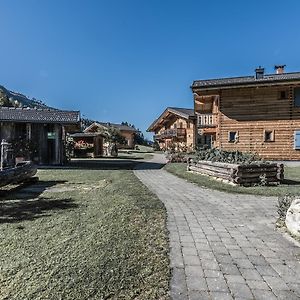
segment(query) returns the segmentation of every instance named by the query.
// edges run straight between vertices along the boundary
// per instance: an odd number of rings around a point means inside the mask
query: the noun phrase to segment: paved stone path
[[[168,214],[167,225],[170,241],[170,260],[172,271],[172,277],[170,286],[172,300],[229,299],[282,299],[286,300],[300,299],[300,249],[275,230],[276,212],[276,198],[223,193],[202,188],[177,177],[161,169],[153,169],[154,164],[150,165],[138,165],[139,170],[135,170],[136,176],[152,191],[158,196],[165,205]],[[155,155],[153,162],[159,163],[163,161],[161,156]]]

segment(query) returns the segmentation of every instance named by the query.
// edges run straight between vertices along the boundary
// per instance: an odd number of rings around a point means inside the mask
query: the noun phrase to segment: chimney
[[[260,65],[259,67],[255,69],[256,77],[256,79],[263,79],[264,77],[264,67],[263,69]]]
[[[275,68],[276,74],[283,74],[285,70],[284,69],[286,65],[275,65],[274,70]]]

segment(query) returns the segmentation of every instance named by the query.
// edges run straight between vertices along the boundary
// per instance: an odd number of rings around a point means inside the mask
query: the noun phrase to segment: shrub
[[[154,141],[153,146],[152,146],[154,151],[159,151],[160,149],[159,143],[156,141]]]
[[[221,150],[214,148],[213,149],[203,150],[198,151],[197,154],[197,159],[200,160],[206,160],[214,162],[221,162],[226,163],[241,164],[245,165],[259,162],[263,162],[263,160],[256,155],[257,154],[242,152],[237,150],[235,151],[229,151]]]
[[[169,163],[181,162],[185,162],[186,163],[188,159],[188,156],[187,158],[186,154],[179,152],[175,153],[170,153],[166,155],[167,159]]]
[[[289,208],[290,207],[292,202],[295,198],[295,196],[288,194],[287,195],[279,197],[278,196],[277,212],[279,216],[279,220],[283,221],[284,223],[286,216],[287,212]]]

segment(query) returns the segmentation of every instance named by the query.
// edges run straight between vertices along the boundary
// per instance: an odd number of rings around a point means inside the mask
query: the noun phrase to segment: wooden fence
[[[283,164],[271,163],[262,163],[258,162],[257,164],[242,165],[207,161],[196,161],[190,158],[189,157],[187,166],[187,170],[202,174],[211,176],[229,181],[233,183],[245,186],[250,186],[256,184],[266,185],[271,184],[278,184],[283,181],[284,177],[284,169]]]

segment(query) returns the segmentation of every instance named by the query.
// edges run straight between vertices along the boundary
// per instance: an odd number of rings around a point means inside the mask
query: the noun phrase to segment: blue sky
[[[49,105],[63,109],[80,110],[82,115],[102,121],[118,122],[127,121],[134,124],[143,131],[167,106],[192,107],[193,101],[190,86],[193,80],[252,74],[258,65],[264,66],[267,72],[272,73],[274,64],[287,64],[287,72],[300,71],[300,1],[296,0],[276,1],[276,0],[253,1],[149,0],[88,0],[84,1],[68,0],[0,0],[1,23],[0,30],[0,54],[1,60],[0,83],[10,89],[44,101]]]

